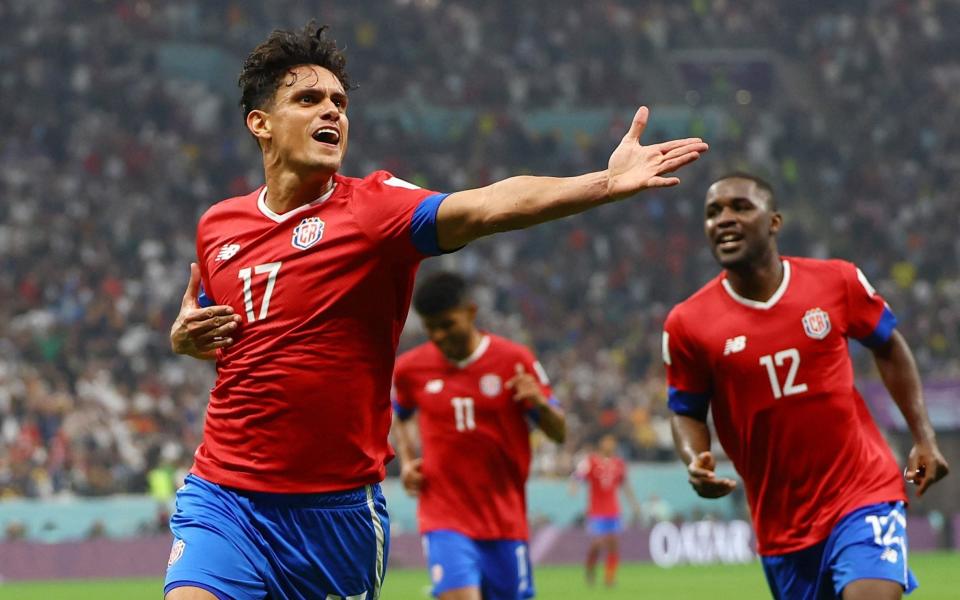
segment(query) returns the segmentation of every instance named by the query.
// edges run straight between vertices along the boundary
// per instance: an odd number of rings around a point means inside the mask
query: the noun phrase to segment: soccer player
[[[474,239],[571,215],[651,188],[676,185],[680,179],[666,175],[697,159],[708,148],[699,138],[683,139],[645,146],[638,143],[648,120],[648,108],[641,107],[604,170],[570,178],[513,177],[482,188],[446,194],[420,188],[381,170],[360,179],[338,174],[348,143],[348,80],[343,53],[312,23],[300,31],[275,31],[246,58],[239,80],[244,122],[261,149],[266,186],[214,205],[200,218],[197,234],[197,259],[170,337],[174,352],[217,361],[217,382],[211,391],[203,438],[170,524],[175,539],[164,586],[167,600],[322,598],[378,598],[388,553],[389,523],[379,486],[393,453],[387,440],[391,421],[390,388],[396,345],[407,313],[417,266],[424,257],[460,248]]]
[[[725,496],[737,482],[716,475],[706,418],[711,410],[719,441],[744,482],[765,574],[775,599],[842,598],[846,600],[880,600],[897,598],[917,585],[908,567],[904,485],[896,462],[855,387],[847,340],[854,339],[869,348],[885,385],[905,418],[915,441],[903,475],[921,494],[949,471],[926,413],[919,376],[909,347],[895,327],[896,318],[859,269],[847,261],[781,257],[776,242],[782,223],[771,186],[749,174],[735,173],[718,179],[708,190],[705,203],[705,232],[713,254],[725,271],[671,311],[665,323],[663,342],[675,443],[696,494],[709,498]]]
[[[634,519],[638,520],[640,513],[639,503],[629,484],[626,463],[616,454],[617,444],[616,436],[608,434],[602,437],[599,444],[598,452],[591,453],[580,462],[574,475],[577,480],[586,481],[588,489],[587,525],[591,540],[586,559],[586,577],[588,584],[593,585],[595,581],[595,569],[601,553],[606,550],[605,577],[606,586],[614,586],[619,560],[619,535],[623,530],[618,493],[621,489],[630,503]]]
[[[561,444],[565,435],[565,422],[542,367],[528,348],[501,337],[480,331],[475,323],[478,308],[469,297],[466,282],[458,275],[442,272],[431,276],[418,287],[413,303],[431,340],[399,356],[394,375],[395,430],[403,485],[410,495],[418,496],[418,518],[435,596],[443,600],[515,600],[535,596],[528,547],[525,488],[531,458],[530,429],[536,425],[552,440]],[[419,425],[422,459],[415,456],[415,425]]]

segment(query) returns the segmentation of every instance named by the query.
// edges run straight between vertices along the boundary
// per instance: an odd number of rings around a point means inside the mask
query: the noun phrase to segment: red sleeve
[[[897,320],[882,297],[874,289],[860,269],[850,262],[840,261],[841,270],[846,288],[847,306],[847,336],[858,340],[865,345],[870,346],[880,345],[887,342],[896,326]]]
[[[668,390],[668,406],[674,413],[694,417],[702,420],[706,419],[712,385],[708,361],[687,333],[676,307],[669,315],[665,323],[662,341],[663,360],[666,367]]]
[[[535,357],[530,349],[523,347],[521,354],[521,363],[525,372],[533,374],[538,381],[542,392],[552,405],[559,407],[559,403],[554,397],[548,376],[545,370],[541,364]]]
[[[367,177],[357,186],[351,209],[364,233],[391,256],[410,261],[417,261],[427,256],[440,254],[436,231],[436,215],[439,205],[447,195],[422,188],[400,179],[385,171],[379,171]]]
[[[394,410],[398,417],[404,420],[412,416],[417,409],[416,397],[412,390],[411,383],[407,377],[405,377],[399,361],[395,371],[392,392],[392,402]]]

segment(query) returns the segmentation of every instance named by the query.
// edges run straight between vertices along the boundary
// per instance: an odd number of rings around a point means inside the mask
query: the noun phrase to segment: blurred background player
[[[530,467],[530,432],[537,426],[553,441],[563,443],[566,424],[542,367],[528,348],[476,328],[477,306],[470,298],[465,280],[454,273],[441,272],[428,277],[415,292],[413,304],[431,340],[399,356],[395,372],[395,429],[403,485],[410,494],[418,497],[418,519],[435,596],[445,600],[515,600],[535,596],[529,553],[525,487]],[[418,419],[422,458],[416,457],[414,413]]]
[[[776,240],[782,224],[771,186],[757,176],[735,173],[716,180],[706,193],[704,229],[713,254],[725,271],[671,311],[665,323],[663,343],[676,447],[689,472],[690,483],[700,496],[714,498],[731,493],[737,482],[716,476],[706,417],[710,409],[720,443],[743,479],[768,583],[776,599],[838,598],[866,600],[897,598],[917,585],[907,566],[906,494],[898,465],[855,387],[847,340],[852,338],[869,348],[887,389],[906,420],[915,441],[902,476],[921,493],[949,472],[926,412],[919,376],[909,347],[896,328],[896,318],[859,269],[847,261],[780,257]]]
[[[609,433],[601,438],[597,452],[590,453],[578,465],[571,483],[571,492],[575,491],[576,481],[584,481],[588,487],[587,527],[591,540],[586,559],[586,579],[591,586],[595,581],[595,569],[601,553],[606,551],[605,584],[611,587],[615,582],[619,561],[619,535],[623,530],[618,493],[621,489],[630,503],[633,523],[640,519],[640,505],[629,483],[626,462],[617,455],[617,437]]]
[[[176,558],[169,566],[164,590],[170,600],[274,597],[379,596],[389,548],[389,523],[380,486],[389,459],[390,383],[398,340],[407,313],[416,270],[423,257],[457,249],[480,237],[564,217],[628,196],[646,188],[676,185],[678,178],[662,176],[697,159],[707,147],[698,137],[642,147],[638,141],[647,123],[648,108],[640,108],[605,170],[570,178],[514,177],[481,188],[449,194],[434,193],[379,170],[361,180],[338,174],[348,146],[348,81],[343,53],[312,23],[299,31],[275,31],[246,58],[239,80],[246,126],[260,146],[266,185],[214,205],[199,220],[196,243],[198,259],[170,336],[174,352],[217,361],[217,381],[210,394],[203,439],[171,520]],[[311,539],[308,549],[291,541]]]

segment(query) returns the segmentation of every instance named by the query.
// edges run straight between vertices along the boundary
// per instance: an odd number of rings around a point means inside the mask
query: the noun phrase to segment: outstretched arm
[[[696,160],[709,147],[699,138],[688,138],[644,146],[639,142],[647,123],[649,110],[642,106],[637,112],[628,131],[612,154],[606,170],[568,178],[520,176],[506,179],[482,188],[453,193],[443,201],[437,212],[437,234],[440,248],[447,250],[458,248],[478,238],[500,232],[524,228],[579,213],[599,205],[629,197],[647,188],[672,186],[680,183],[678,178],[664,176]]]
[[[921,380],[911,351],[903,336],[895,329],[887,342],[871,349],[877,366],[886,387],[904,417],[913,437],[914,445],[909,455],[905,478],[917,486],[917,495],[921,496],[930,485],[947,475],[949,467],[937,444],[934,431],[929,419],[923,398]]]
[[[706,423],[691,417],[680,415],[674,415],[671,420],[673,437],[676,449],[681,458],[687,466],[690,483],[698,495],[707,498],[718,498],[728,494],[736,487],[736,483],[733,479],[717,478],[715,472],[716,462],[710,451],[710,432]]]

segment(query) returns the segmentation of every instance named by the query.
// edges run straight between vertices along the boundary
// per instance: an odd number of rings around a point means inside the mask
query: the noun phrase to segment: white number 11
[[[252,268],[248,267],[240,269],[238,276],[243,282],[244,302],[247,320],[249,322],[266,319],[268,313],[270,300],[282,262],[273,262],[259,265]],[[258,317],[254,313],[254,308],[252,288],[252,274],[260,275],[265,273],[269,273],[263,298]]]

